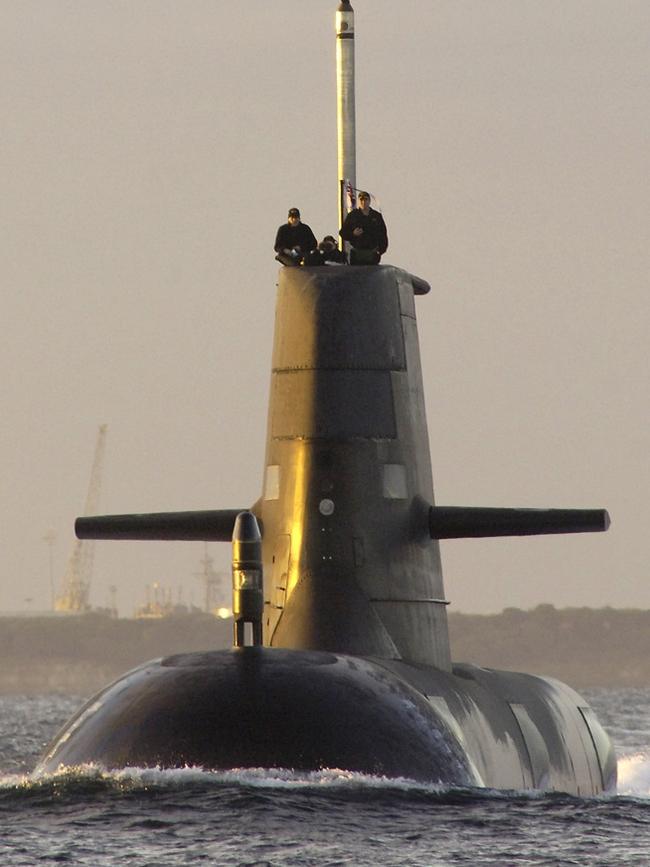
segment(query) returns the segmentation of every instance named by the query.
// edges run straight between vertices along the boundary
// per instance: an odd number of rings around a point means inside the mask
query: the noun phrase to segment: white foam
[[[438,792],[446,790],[450,787],[433,784],[424,784],[405,778],[392,778],[370,775],[339,769],[326,769],[318,771],[297,771],[279,768],[251,768],[220,771],[206,770],[199,766],[172,769],[131,767],[110,771],[92,763],[74,767],[62,767],[54,773],[40,773],[25,777],[12,777],[0,778],[0,785],[10,787],[20,785],[58,784],[75,780],[84,781],[102,781],[120,788],[172,787],[195,784],[236,785],[251,787],[275,789],[336,788],[364,787]]]
[[[45,774],[19,775],[0,775],[0,789],[27,789],[40,786],[72,784],[76,781],[99,782],[111,787],[127,790],[174,787],[197,784],[236,785],[266,789],[346,789],[367,788],[398,791],[409,791],[440,794],[456,788],[437,784],[428,784],[405,778],[392,778],[371,775],[339,769],[326,769],[318,771],[295,771],[288,769],[249,768],[220,771],[206,770],[199,766],[172,769],[132,767],[110,771],[98,765],[88,764],[75,767],[61,767],[57,772]],[[617,795],[650,798],[650,750],[619,757]],[[506,798],[513,793],[485,789],[476,791],[484,797]],[[537,791],[517,793],[532,798],[544,797],[544,793]]]
[[[650,798],[650,751],[642,751],[627,756],[623,756],[618,759],[618,781],[617,790],[618,794],[637,797]]]
[[[30,786],[34,783],[29,775],[18,775],[6,774],[4,775],[0,775],[0,789],[6,789],[25,788]]]
[[[339,790],[370,789],[442,795],[447,792],[472,792],[480,797],[501,799],[511,797],[513,793],[480,787],[463,787],[421,782],[402,777],[395,778],[361,773],[337,768],[314,771],[298,771],[280,768],[237,768],[221,771],[207,770],[199,766],[190,766],[174,769],[130,767],[108,771],[102,766],[91,763],[77,766],[62,766],[55,772],[35,772],[30,775],[8,775],[0,778],[0,789],[53,787],[59,789],[85,782],[122,790],[146,790],[150,788],[173,788],[191,785],[239,786],[266,789],[294,790],[323,789]],[[544,797],[544,792],[533,790],[517,792],[519,796],[534,798]]]

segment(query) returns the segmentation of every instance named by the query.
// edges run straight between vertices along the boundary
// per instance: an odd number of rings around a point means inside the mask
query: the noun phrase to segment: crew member
[[[328,235],[320,242],[317,249],[310,252],[304,259],[304,264],[310,266],[346,264],[345,254],[338,249],[334,236]]]
[[[388,246],[387,229],[381,213],[370,207],[370,195],[362,190],[359,194],[359,207],[354,209],[347,214],[340,232],[343,239],[349,242],[351,246],[350,257],[350,265],[377,265]]]
[[[299,209],[294,207],[289,210],[287,223],[280,226],[277,232],[274,248],[276,252],[276,259],[286,266],[295,266],[300,265],[306,255],[317,247],[317,240],[309,226],[301,222]]]

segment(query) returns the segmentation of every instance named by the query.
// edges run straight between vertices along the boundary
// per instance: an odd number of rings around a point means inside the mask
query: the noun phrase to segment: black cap
[[[288,214],[289,217],[293,216],[298,217],[300,217],[300,212],[298,208],[293,207],[289,209]]]

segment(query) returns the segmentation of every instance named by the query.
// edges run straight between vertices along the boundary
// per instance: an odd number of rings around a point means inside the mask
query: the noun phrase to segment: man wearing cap
[[[306,255],[317,247],[317,241],[311,229],[308,225],[301,222],[299,209],[294,207],[289,210],[287,223],[280,226],[277,232],[274,248],[276,252],[276,259],[286,266],[299,266]]]
[[[381,213],[370,207],[370,196],[367,192],[359,191],[359,207],[354,209],[347,214],[340,232],[343,239],[351,244],[350,259],[350,265],[377,265],[388,246],[387,229]]]

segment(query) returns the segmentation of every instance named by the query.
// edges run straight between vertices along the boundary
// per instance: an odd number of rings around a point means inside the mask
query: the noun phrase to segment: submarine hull
[[[92,698],[53,740],[36,769],[36,774],[53,773],[63,766],[98,765],[110,770],[128,767],[172,767],[197,766],[212,770],[260,767],[311,771],[330,768],[453,786],[486,786],[498,788],[545,788],[591,795],[615,785],[614,755],[599,758],[577,694],[562,685],[529,676],[459,667],[459,673],[326,652],[247,647],[224,651],[184,654],[149,662],[122,677]],[[575,744],[559,733],[573,713],[584,727],[582,741],[576,728]],[[521,699],[521,709],[498,696],[504,690]],[[569,759],[568,750],[575,752],[579,743],[582,760]]]
[[[307,771],[333,767],[379,775],[466,784],[476,783],[465,754],[454,735],[410,685],[373,662],[330,653],[249,647],[226,651],[185,654],[153,661],[135,669],[91,699],[56,737],[36,771],[49,773],[61,767],[92,763],[111,769],[133,766],[183,767],[187,765],[219,770],[246,767],[276,767]]]

